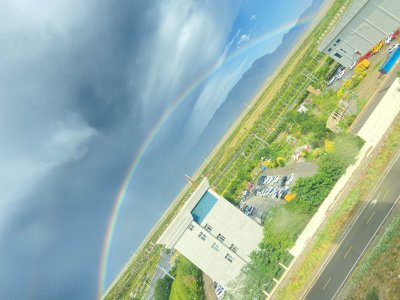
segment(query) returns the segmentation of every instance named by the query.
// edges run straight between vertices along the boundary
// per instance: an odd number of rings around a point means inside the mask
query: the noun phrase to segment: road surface
[[[335,299],[341,288],[351,273],[364,252],[371,242],[376,234],[383,225],[395,206],[399,204],[400,194],[399,176],[400,172],[400,151],[393,159],[386,170],[383,177],[371,193],[368,199],[360,209],[355,219],[338,242],[338,246],[323,265],[322,270],[311,287],[306,294],[305,299],[310,300],[316,300]]]
[[[145,297],[146,300],[154,299],[154,291],[157,280],[162,278],[165,276],[169,276],[165,274],[165,272],[169,272],[171,268],[169,261],[171,257],[171,253],[167,255],[166,251],[162,251],[161,256],[158,263],[154,274],[151,282],[149,291]]]

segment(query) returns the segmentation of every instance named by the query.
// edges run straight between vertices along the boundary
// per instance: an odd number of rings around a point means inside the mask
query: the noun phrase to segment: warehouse
[[[157,243],[162,244],[168,249],[175,249],[183,255],[210,277],[224,287],[240,273],[241,268],[250,261],[250,253],[257,248],[263,237],[263,228],[230,203],[209,188],[208,180],[205,178],[193,193],[185,205],[173,220],[160,238]]]
[[[328,55],[343,66],[347,67],[371,50],[372,48],[383,40],[392,32],[400,27],[400,4],[399,0],[354,0],[349,8],[335,27],[319,45],[318,50]]]

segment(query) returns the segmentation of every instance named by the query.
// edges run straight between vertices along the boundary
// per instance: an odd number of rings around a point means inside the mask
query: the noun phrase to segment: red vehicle
[[[400,28],[398,28],[398,29],[394,31],[392,36],[392,40],[395,40],[400,34]]]

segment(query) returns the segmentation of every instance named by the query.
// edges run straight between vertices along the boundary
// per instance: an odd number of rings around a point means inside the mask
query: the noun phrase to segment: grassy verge
[[[345,297],[348,299],[394,299],[400,295],[400,217],[398,214],[390,224],[377,244],[366,257],[361,260],[359,265],[349,280],[350,289]]]
[[[317,236],[315,241],[309,250],[305,253],[303,258],[299,260],[298,265],[285,285],[282,285],[277,291],[276,295],[278,299],[298,299],[300,294],[305,288],[311,279],[316,270],[321,264],[328,253],[335,239],[351,216],[358,204],[366,198],[373,187],[379,179],[396,150],[400,147],[400,122],[397,120],[387,137],[383,142],[382,146],[371,162],[366,166],[361,176],[352,189],[338,207],[328,219],[326,224]]]

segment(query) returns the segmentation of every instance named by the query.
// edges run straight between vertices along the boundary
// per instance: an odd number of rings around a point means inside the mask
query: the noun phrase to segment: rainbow
[[[98,280],[98,300],[103,297],[108,264],[108,259],[113,238],[113,234],[121,207],[125,199],[129,185],[142,159],[148,148],[160,130],[173,113],[180,105],[200,84],[204,82],[212,75],[216,68],[216,65],[215,65],[189,85],[183,92],[163,113],[156,124],[151,130],[136,154],[133,159],[128,169],[125,177],[116,196],[110,216],[105,235],[99,269],[100,270]],[[259,45],[269,39],[286,32],[295,27],[305,25],[309,23],[313,20],[314,16],[308,16],[310,17],[300,19],[287,23],[280,27],[266,33],[256,38],[245,46],[238,49],[228,57],[226,59],[223,63],[224,64],[231,62],[242,54]]]

